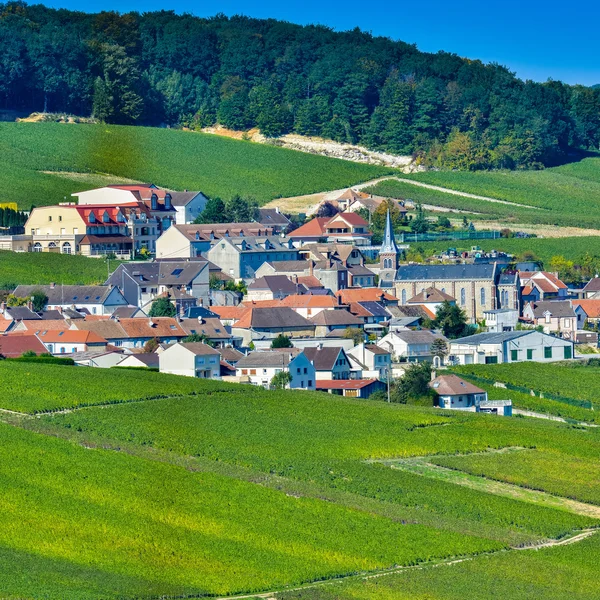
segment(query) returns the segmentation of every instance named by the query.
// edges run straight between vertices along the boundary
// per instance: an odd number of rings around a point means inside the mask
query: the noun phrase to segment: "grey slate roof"
[[[273,261],[267,263],[277,272],[292,272],[303,273],[309,269],[310,265],[309,261],[303,260],[294,260],[290,261]]]
[[[325,325],[329,326],[338,325],[346,325],[350,326],[354,325],[358,326],[363,324],[363,320],[350,313],[350,312],[344,309],[327,309],[320,312],[309,320],[315,325]]]
[[[373,301],[363,301],[357,303],[368,311],[374,316],[383,317],[387,319],[391,317],[390,313],[388,312],[384,306],[377,302]]]
[[[539,301],[531,304],[535,318],[543,318],[546,312],[550,312],[552,317],[560,318],[564,317],[571,318],[575,318],[575,313],[570,301]]]
[[[483,333],[477,334],[454,340],[451,342],[456,344],[465,345],[496,344],[500,344],[529,335],[535,332],[535,330],[525,330],[523,331],[514,331],[493,333],[495,332]]]
[[[210,346],[201,342],[188,342],[179,344],[189,351],[198,356],[209,355],[220,355],[220,353],[216,350]]]
[[[270,275],[261,277],[252,282],[248,287],[248,290],[268,290],[274,294],[281,293],[286,295],[297,294],[300,286],[304,291],[304,287],[292,282],[286,275]]]
[[[252,352],[240,359],[236,364],[236,368],[270,368],[281,368],[287,366],[295,356],[293,352],[276,351],[270,350],[272,351],[258,351]]]
[[[395,254],[397,255],[399,251],[396,243],[392,224],[389,209],[388,209],[386,217],[386,222],[383,240],[380,250],[380,254]]]
[[[161,285],[189,285],[207,266],[207,261],[172,261],[166,262],[162,261],[157,264],[159,268],[158,283]]]
[[[304,349],[304,353],[311,362],[317,371],[331,371],[334,367],[339,355],[344,350],[340,347],[308,347]]]
[[[276,225],[274,226],[285,227],[290,225],[290,220],[277,209],[259,208],[259,222],[264,225],[269,226]]]
[[[107,297],[111,291],[111,286],[73,285],[56,285],[52,287],[49,285],[19,285],[13,293],[19,297],[30,297],[35,290],[40,290],[48,297],[48,304],[54,305],[67,304],[93,304],[102,303]]]
[[[393,334],[404,341],[409,344],[432,344],[435,339],[445,339],[443,335],[433,333],[432,331],[424,329],[425,330],[398,330],[393,332]]]
[[[516,285],[519,276],[517,272],[505,272],[500,275],[498,282],[499,285]]]
[[[403,265],[398,268],[396,278],[399,281],[434,281],[447,280],[452,281],[478,279],[479,280],[489,280],[494,279],[496,266],[495,264],[484,263],[486,264],[461,264],[439,265]]]
[[[600,277],[594,277],[588,282],[582,290],[582,292],[595,292],[600,291]]]
[[[171,196],[171,202],[173,206],[185,206],[194,199],[198,195],[202,192],[194,191],[192,192],[170,192]]]
[[[16,306],[14,307],[7,307],[6,312],[12,319],[16,321],[23,320],[42,320],[42,318],[36,313],[27,307],[25,306]],[[63,318],[60,315],[59,318]]]

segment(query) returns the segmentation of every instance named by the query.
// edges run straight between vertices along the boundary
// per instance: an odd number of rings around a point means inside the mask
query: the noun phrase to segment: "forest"
[[[36,111],[91,116],[106,123],[199,128],[219,124],[239,131],[257,127],[269,138],[290,132],[319,136],[397,154],[413,154],[421,163],[453,169],[472,170],[495,168],[540,168],[566,161],[574,151],[598,149],[600,141],[600,89],[549,81],[542,83],[520,80],[507,68],[442,52],[432,54],[419,51],[416,46],[358,30],[338,32],[320,25],[301,26],[270,19],[264,20],[238,16],[203,18],[166,11],[139,14],[107,12],[90,14],[15,2],[0,4],[0,108],[26,112]]]

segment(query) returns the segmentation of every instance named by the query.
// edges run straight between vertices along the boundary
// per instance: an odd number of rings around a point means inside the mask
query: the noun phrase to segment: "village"
[[[46,354],[71,358],[77,365],[96,368],[129,367],[268,388],[313,390],[350,397],[390,399],[390,387],[416,365],[428,364],[429,387],[438,407],[512,415],[509,391],[506,400],[488,400],[486,392],[445,369],[459,365],[532,362],[573,361],[581,357],[578,348],[598,348],[598,335],[594,328],[600,318],[600,278],[595,277],[582,287],[572,288],[534,263],[517,263],[504,253],[481,251],[477,245],[468,253],[449,252],[420,264],[404,260],[409,245],[396,238],[389,206],[405,216],[405,205],[349,189],[327,204],[328,216],[314,216],[298,226],[277,208],[258,208],[258,218],[249,222],[198,223],[209,199],[201,192],[174,192],[149,185],[113,185],[76,193],[72,202],[32,209],[21,233],[0,236],[0,248],[17,252],[79,254],[91,257],[112,257],[114,268],[102,285],[64,285],[59,281],[46,285],[18,285],[0,305],[0,354],[5,358]],[[384,204],[387,209],[381,243],[374,243],[369,221],[360,215],[371,214]]]

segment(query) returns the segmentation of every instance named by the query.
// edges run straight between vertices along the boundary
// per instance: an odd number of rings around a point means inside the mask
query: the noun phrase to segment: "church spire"
[[[399,251],[396,243],[390,215],[390,210],[388,209],[386,218],[386,222],[382,245],[381,244],[380,254],[393,254],[397,255]]]

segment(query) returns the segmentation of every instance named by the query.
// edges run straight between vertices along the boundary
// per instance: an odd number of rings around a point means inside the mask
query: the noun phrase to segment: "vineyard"
[[[299,391],[267,392],[259,388],[136,371],[0,361],[0,381],[4,391],[0,408],[38,415],[0,414],[0,476],[3,482],[0,496],[0,580],[7,596],[73,600],[247,594],[386,569],[469,557],[477,580],[479,565],[499,560],[498,572],[505,568],[502,557],[515,557],[507,548],[556,540],[586,528],[600,526],[600,519],[563,507],[545,506],[527,499],[477,489],[391,467],[379,459],[430,456],[432,462],[479,475],[596,504],[600,502],[593,482],[597,480],[600,439],[596,430],[538,420],[502,418],[367,401]],[[347,583],[321,588],[316,596],[308,589],[281,598],[327,598],[327,589],[340,593],[336,598],[397,598],[413,589],[434,598],[444,598],[444,580],[417,578],[422,571],[413,571],[400,593],[395,575],[383,577],[374,594],[369,585]],[[460,566],[453,589],[464,591]],[[520,448],[510,452],[492,452],[504,448]]]
[[[389,173],[388,169],[212,135],[157,128],[92,125],[69,125],[53,123],[0,123],[0,185],[11,194],[3,200],[16,202],[21,209],[62,202],[74,192],[111,183],[150,182],[174,190],[199,190],[210,196],[219,196],[226,199],[238,194],[253,197],[262,202],[280,197],[301,195],[342,188]]]
[[[483,556],[458,564],[435,566],[427,568],[403,570],[397,574],[369,579],[362,579],[277,594],[277,600],[465,600],[487,600],[494,598],[505,600],[598,600],[598,564],[600,560],[600,535],[596,534],[576,544],[554,548],[518,552],[517,556],[512,553],[502,553],[492,556]]]
[[[79,285],[102,284],[107,278],[109,272],[115,269],[118,265],[115,260],[109,263],[103,259],[89,258],[81,256],[51,253],[18,253],[6,251],[0,251],[0,290],[11,290],[20,284],[27,285],[55,283],[69,285]]]
[[[0,378],[4,391],[0,398],[0,408],[31,414],[92,405],[125,402],[135,400],[199,393],[205,394],[223,391],[231,392],[236,387],[229,384],[210,381],[201,383],[194,379],[146,371],[115,369],[94,369],[10,361],[0,361]]]

